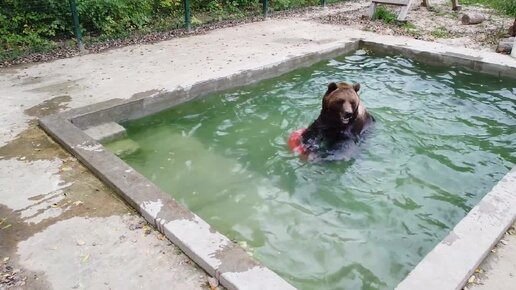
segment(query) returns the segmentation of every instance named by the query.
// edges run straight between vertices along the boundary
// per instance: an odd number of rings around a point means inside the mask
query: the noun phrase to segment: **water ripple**
[[[318,64],[248,88],[239,89],[187,103],[169,111],[129,123],[127,127],[130,138],[139,143],[141,150],[125,159],[129,163],[233,240],[246,240],[256,258],[301,289],[392,289],[429,250],[449,231],[516,162],[516,86],[514,80],[495,78],[457,69],[427,66],[399,56],[377,55],[361,49],[354,54]],[[327,84],[333,81],[361,82],[361,99],[377,120],[374,128],[360,144],[357,155],[350,161],[314,164],[304,162],[290,152],[285,144],[289,133],[298,128],[305,127],[318,116]]]

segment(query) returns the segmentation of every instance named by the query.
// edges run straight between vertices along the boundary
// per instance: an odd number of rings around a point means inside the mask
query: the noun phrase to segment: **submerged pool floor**
[[[452,68],[439,68],[423,65],[403,57],[378,55],[361,50],[353,54],[328,61],[253,86],[235,90],[183,104],[173,109],[125,124],[129,138],[138,143],[141,149],[123,159],[132,166],[228,237],[246,245],[253,256],[300,289],[393,289],[404,277],[491,188],[516,162],[516,81],[491,77]],[[303,162],[289,151],[286,142],[291,131],[308,125],[319,113],[322,95],[331,81],[350,81],[362,83],[361,100],[378,121],[359,147],[359,152],[353,160],[315,164]]]

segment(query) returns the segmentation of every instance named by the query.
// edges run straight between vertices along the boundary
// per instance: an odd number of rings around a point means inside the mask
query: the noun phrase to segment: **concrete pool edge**
[[[119,194],[151,224],[155,227],[197,264],[210,275],[218,279],[226,289],[295,289],[275,273],[252,259],[242,248],[211,228],[205,221],[179,204],[172,198],[112,153],[103,148],[103,146],[88,136],[67,120],[54,116],[41,120],[40,125],[56,140],[69,151],[100,179]]]
[[[120,122],[145,116],[201,96],[218,91],[253,83],[280,75],[297,68],[314,64],[322,60],[351,52],[358,48],[358,40],[339,44],[322,51],[291,57],[284,61],[272,63],[252,70],[243,71],[230,75],[207,81],[199,82],[185,88],[179,88],[172,91],[157,91],[145,96],[138,96],[128,100],[115,99],[67,111],[40,119],[39,124],[48,134],[90,169],[95,175],[119,194],[146,219],[210,275],[216,278],[226,289],[296,289],[268,268],[263,266],[250,257],[244,249],[213,229],[202,219],[179,204],[171,197],[112,153],[108,151],[98,142],[82,131],[105,122]]]
[[[506,174],[456,226],[442,241],[429,252],[397,287],[396,290],[428,289],[461,289],[490,251],[497,242],[514,222],[516,217],[516,166],[510,172]]]
[[[516,76],[516,62],[492,61],[493,55],[484,58],[474,54],[465,54],[449,53],[446,46],[422,46],[420,41],[413,46],[398,41],[388,45],[380,39],[366,38],[340,43],[323,51],[308,53],[298,56],[291,56],[285,60],[230,75],[193,84],[184,88],[180,87],[171,91],[161,90],[145,96],[139,96],[126,100],[117,99],[71,110],[40,119],[40,124],[42,128],[143,215],[147,221],[153,225],[207,272],[218,279],[227,289],[294,289],[288,283],[272,271],[256,262],[240,247],[221,234],[213,230],[208,224],[163,192],[152,183],[82,131],[92,126],[112,121],[121,122],[142,117],[210,93],[254,83],[277,76],[297,68],[310,65],[357,49],[361,46],[384,52],[401,54],[424,62],[424,58],[433,64],[446,65],[460,65],[470,69],[499,76]],[[418,281],[418,289],[460,289],[469,276],[470,269],[475,269],[492,247],[475,248],[475,249],[459,247],[448,239],[444,240],[430,252],[398,287],[398,289],[414,289],[404,287],[413,281]],[[422,265],[427,265],[425,271],[443,268],[440,261],[437,265],[434,255],[445,258],[450,254],[437,250],[444,241],[449,244],[448,251],[458,252],[460,257],[476,256],[476,259],[467,259],[469,265],[457,264],[457,256],[446,264],[450,267],[454,267],[455,271],[444,271],[445,276],[454,276],[449,279],[438,279],[446,284],[426,288],[427,277],[417,269]],[[474,231],[461,234],[460,240],[475,241],[478,235]],[[465,219],[468,225],[483,221],[471,219],[470,215],[480,203],[457,225],[456,229]],[[494,244],[500,237],[489,232],[490,245]],[[504,218],[503,227],[512,225]],[[508,211],[514,221],[516,214]],[[512,187],[516,186],[516,181],[512,180]],[[498,203],[488,203],[496,207]],[[432,279],[437,280],[434,274]]]

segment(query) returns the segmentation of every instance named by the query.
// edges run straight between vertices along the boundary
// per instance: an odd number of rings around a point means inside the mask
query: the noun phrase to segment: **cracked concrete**
[[[469,279],[470,283],[464,288],[472,290],[513,289],[516,284],[516,233],[515,226],[513,225],[498,244],[491,252],[491,253],[478,268],[472,278]]]
[[[119,289],[129,285],[135,288],[160,288],[173,285],[179,289],[203,289],[207,278],[206,274],[195,266],[184,254],[159,233],[149,230],[131,230],[132,225],[143,223],[143,219],[77,161],[65,152],[39,129],[32,125],[8,145],[0,148],[0,221],[0,258],[9,257],[9,265],[14,268],[22,268],[21,274],[26,277],[25,289]]]
[[[272,20],[213,31],[205,35],[172,40],[150,45],[135,45],[92,55],[87,55],[45,63],[0,69],[0,185],[0,258],[9,257],[9,263],[27,277],[25,289],[51,289],[74,288],[104,289],[115,288],[206,289],[207,275],[158,232],[150,229],[132,229],[143,220],[134,211],[76,160],[54,142],[35,125],[35,118],[115,98],[126,99],[191,85],[197,82],[238,72],[292,56],[323,50],[347,40],[371,34],[367,32],[352,30],[342,26],[315,23],[302,19]],[[408,38],[383,36],[379,41],[404,43]],[[419,42],[421,46],[444,47],[440,44]],[[230,280],[235,278],[223,274],[221,278]],[[462,48],[454,48],[458,54]],[[507,57],[503,61],[515,61]]]

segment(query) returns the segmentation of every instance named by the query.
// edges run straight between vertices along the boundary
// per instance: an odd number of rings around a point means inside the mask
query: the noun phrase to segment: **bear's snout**
[[[343,115],[344,118],[348,119],[352,117],[353,116],[353,112],[344,112]]]

